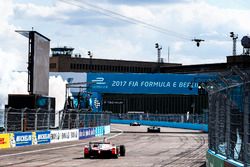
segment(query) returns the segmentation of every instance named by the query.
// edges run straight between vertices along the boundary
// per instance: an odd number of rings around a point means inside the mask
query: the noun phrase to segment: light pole
[[[89,71],[92,72],[92,59],[93,55],[91,51],[88,51],[88,55],[90,58]]]
[[[230,32],[230,36],[233,40],[233,56],[236,56],[236,43],[238,38],[238,34],[234,34],[234,32]]]
[[[160,72],[160,68],[161,58],[161,54],[162,46],[161,46],[157,43],[155,43],[155,47],[157,50],[157,54],[158,60],[157,58],[158,68],[158,72]]]

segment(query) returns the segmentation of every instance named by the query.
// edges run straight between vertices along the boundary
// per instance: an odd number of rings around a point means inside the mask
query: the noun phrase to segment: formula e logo
[[[98,77],[95,79],[91,81],[99,85],[103,85],[107,83],[105,81],[104,83],[104,78],[102,77]]]

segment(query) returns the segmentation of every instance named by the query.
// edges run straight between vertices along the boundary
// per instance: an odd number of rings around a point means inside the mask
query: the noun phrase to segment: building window
[[[140,69],[139,72],[142,73],[143,73],[143,67],[138,68]]]
[[[127,65],[126,68],[125,72],[129,72],[129,67]]]
[[[50,63],[50,68],[56,68],[56,63]]]
[[[131,67],[131,72],[135,72],[135,67]]]

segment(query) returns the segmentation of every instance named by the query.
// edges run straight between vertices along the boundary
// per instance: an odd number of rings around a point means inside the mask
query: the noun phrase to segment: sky
[[[66,46],[75,48],[74,53],[80,54],[84,57],[88,57],[87,52],[90,51],[93,53],[93,58],[113,59],[120,60],[153,61],[157,61],[157,51],[155,47],[155,43],[159,43],[162,48],[161,55],[165,62],[168,62],[168,54],[170,63],[180,63],[184,65],[198,64],[221,63],[226,62],[226,56],[232,55],[232,48],[233,44],[230,36],[230,32],[238,33],[237,54],[242,54],[242,48],[240,41],[243,36],[250,34],[250,3],[245,0],[138,0],[41,0],[0,0],[0,20],[1,24],[0,29],[0,87],[9,93],[14,89],[8,90],[9,83],[13,84],[18,81],[15,75],[16,72],[22,72],[27,70],[28,39],[14,31],[17,30],[33,30],[37,31],[50,39],[50,47],[57,47]],[[199,47],[191,40],[195,38],[204,40]],[[18,89],[26,92],[26,85],[24,90]]]
[[[33,29],[48,37],[51,41],[51,47],[69,46],[75,48],[75,53],[80,53],[83,57],[87,57],[87,50],[93,52],[93,58],[102,58],[124,60],[153,61],[157,61],[157,52],[155,48],[155,43],[159,43],[162,47],[162,57],[167,63],[169,54],[169,61],[172,63],[180,63],[185,65],[194,64],[221,63],[226,61],[226,56],[232,55],[232,40],[229,33],[232,31],[239,36],[237,46],[237,53],[242,54],[242,47],[239,40],[245,35],[249,34],[250,3],[244,0],[201,0],[96,0],[45,0],[41,1],[35,0],[0,0],[0,6],[1,14],[0,19],[1,23],[0,32],[0,49],[1,61],[6,59],[11,60],[15,59],[16,63],[27,63],[27,39],[14,31],[17,30],[29,30]],[[195,43],[191,41],[193,38],[204,39],[200,47],[196,47]],[[23,70],[24,64],[15,70]],[[135,23],[133,19],[140,22]],[[157,26],[157,30],[152,26]],[[121,15],[125,17],[117,17]]]

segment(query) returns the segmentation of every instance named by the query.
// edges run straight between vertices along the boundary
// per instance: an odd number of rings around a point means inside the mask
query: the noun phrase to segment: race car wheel
[[[90,158],[90,155],[88,154],[84,154],[84,158]]]
[[[114,155],[113,156],[114,159],[118,159],[118,154],[116,154]]]
[[[125,156],[125,146],[124,145],[120,145],[120,156]]]

